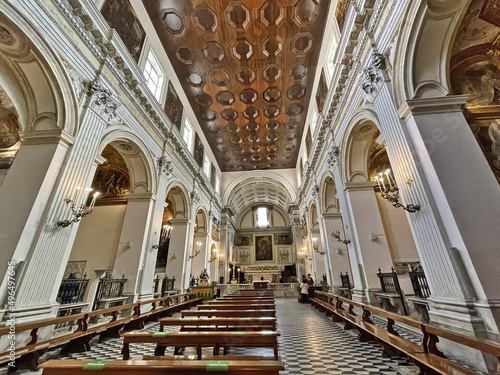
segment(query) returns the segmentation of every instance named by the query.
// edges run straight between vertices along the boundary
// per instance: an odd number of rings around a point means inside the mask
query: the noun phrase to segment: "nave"
[[[359,342],[356,334],[352,331],[345,331],[342,324],[336,323],[310,305],[298,303],[295,298],[281,298],[276,300],[276,306],[277,328],[281,335],[278,339],[279,345],[279,354],[285,365],[285,370],[279,375],[334,375],[338,374],[365,375],[382,374],[386,375],[407,374],[415,374],[419,372],[417,367],[400,358],[383,358],[381,354],[382,350],[378,344]],[[122,358],[121,354],[123,339],[112,339],[93,345],[90,351],[83,353],[77,353],[64,356],[59,355],[59,350],[50,351],[40,359],[41,363],[54,359],[105,360],[118,360]],[[233,348],[229,354],[234,355],[240,355],[267,356],[272,355],[272,350],[267,348]],[[132,345],[130,352],[131,358],[153,353],[155,345],[146,343]],[[155,322],[147,325],[142,331],[159,331],[159,323]],[[188,355],[197,353],[194,348],[186,348],[183,354]],[[178,331],[180,327],[170,327],[166,326],[164,331]],[[25,372],[31,375],[42,374],[42,370],[35,372]],[[173,314],[173,318],[181,318],[181,312]],[[212,351],[208,347],[203,351]]]

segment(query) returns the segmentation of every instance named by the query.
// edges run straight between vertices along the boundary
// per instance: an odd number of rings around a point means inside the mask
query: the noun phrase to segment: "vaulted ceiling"
[[[206,137],[223,171],[287,168],[295,167],[312,88],[329,5],[329,0],[246,0],[242,1],[224,0],[142,0],[202,127]]]

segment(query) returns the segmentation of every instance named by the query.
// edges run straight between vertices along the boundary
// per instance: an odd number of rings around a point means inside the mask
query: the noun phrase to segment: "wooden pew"
[[[269,297],[249,296],[236,296],[232,297],[226,297],[218,298],[214,300],[215,302],[228,301],[270,301],[275,302],[275,298],[273,297]]]
[[[234,330],[245,330],[246,327],[254,327],[255,329],[260,328],[259,330],[276,330],[276,318],[270,317],[241,317],[239,318],[168,318],[160,319],[160,332],[163,332],[165,326],[180,326],[186,330],[200,329],[208,331],[209,330],[226,330],[230,328]]]
[[[198,305],[198,310],[246,310],[257,309],[270,310],[275,309],[275,304],[204,304],[202,305]]]
[[[62,345],[61,353],[85,352],[90,349],[89,341],[98,334],[102,337],[119,337],[118,331],[130,324],[148,317],[158,316],[162,313],[168,314],[174,309],[180,309],[191,306],[204,300],[196,296],[196,293],[188,293],[180,295],[167,297],[103,309],[85,313],[75,314],[43,321],[16,325],[16,335],[27,331],[32,340],[24,346],[16,348],[16,367],[9,367],[9,371],[13,372],[18,368],[27,368],[31,370],[36,370],[38,366],[38,360],[47,350],[53,347]],[[43,341],[39,340],[38,331],[44,328],[69,323],[74,323],[75,330]],[[0,353],[0,364],[10,362],[10,352]],[[93,320],[105,314],[110,316],[110,320],[93,324]],[[0,337],[9,335],[9,327],[0,328]],[[141,307],[152,304],[152,312],[141,312]],[[128,316],[119,317],[121,312]]]
[[[138,375],[206,375],[208,371],[215,371],[219,368],[224,374],[231,375],[279,375],[279,372],[284,370],[284,366],[282,361],[263,360],[259,361],[240,360],[220,361],[214,361],[200,360],[196,361],[184,360],[128,360],[102,361],[98,363],[90,361],[76,360],[52,360],[40,365],[43,369],[43,375],[89,375],[89,368],[98,370],[101,375],[121,375],[125,374]],[[221,372],[217,370],[216,374]]]
[[[203,303],[210,304],[275,304],[275,300],[273,299],[214,299],[216,300],[208,301],[207,301]]]
[[[202,359],[202,347],[214,347],[214,355],[218,355],[221,347],[225,349],[233,347],[257,347],[264,348],[268,347],[273,348],[276,361],[278,358],[278,343],[277,338],[280,333],[273,331],[249,332],[227,332],[223,331],[205,332],[142,332],[136,331],[122,334],[123,340],[122,356],[124,360],[130,359],[130,344],[137,343],[156,343],[155,355],[163,355],[167,346],[171,346],[175,348],[184,347],[196,347],[197,351],[198,359]]]
[[[250,309],[248,310],[197,310],[181,311],[182,317],[276,317],[276,309],[268,310]]]
[[[436,346],[439,341],[439,337],[478,350],[496,357],[497,361],[497,373],[500,374],[500,344],[460,334],[404,316],[389,312],[377,307],[362,304],[337,296],[317,291],[315,295],[314,306],[334,314],[333,321],[345,321],[345,329],[357,328],[360,333],[359,340],[376,340],[382,342],[385,354],[389,356],[402,353],[411,358],[420,368],[422,374],[465,375],[477,375],[477,372],[463,366],[447,358]],[[395,328],[396,323],[412,327],[421,331],[423,335],[422,343],[412,342],[401,337]],[[372,314],[385,318],[387,322],[385,328],[375,325],[372,319]],[[360,316],[356,315],[354,308],[359,308],[363,311]]]

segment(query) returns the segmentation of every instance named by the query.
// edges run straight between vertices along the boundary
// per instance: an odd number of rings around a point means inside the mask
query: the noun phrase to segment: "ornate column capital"
[[[361,87],[365,93],[368,100],[372,102],[375,98],[383,82],[388,79],[387,72],[387,68],[385,59],[384,55],[377,52],[372,52],[371,63],[367,67],[363,69],[362,77],[360,83]]]
[[[169,178],[173,173],[173,162],[169,160],[164,156],[162,156],[157,158],[156,162],[159,172],[165,176],[167,178]]]
[[[116,111],[120,105],[118,101],[114,99],[111,91],[103,87],[99,81],[93,81],[90,87],[91,99],[90,106],[94,108],[102,114],[109,115],[108,117],[116,117]]]
[[[333,168],[334,168],[335,164],[337,164],[340,150],[338,146],[332,145],[330,148],[330,149],[327,154],[327,158],[326,160],[330,167]]]
[[[193,190],[190,194],[191,202],[193,205],[199,204],[201,200],[201,198],[199,192],[197,190]]]

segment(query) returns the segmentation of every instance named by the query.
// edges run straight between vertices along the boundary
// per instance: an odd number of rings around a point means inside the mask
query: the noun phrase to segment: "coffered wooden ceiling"
[[[246,0],[242,1],[222,0],[142,0],[179,78],[222,170],[229,171],[286,168],[295,168],[304,125],[330,0]]]

